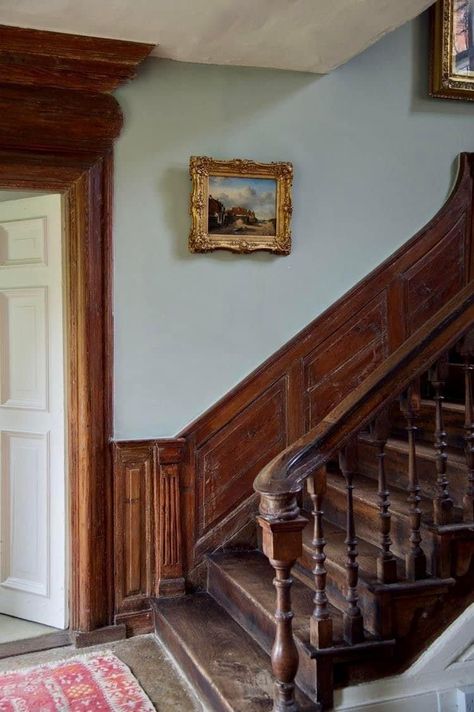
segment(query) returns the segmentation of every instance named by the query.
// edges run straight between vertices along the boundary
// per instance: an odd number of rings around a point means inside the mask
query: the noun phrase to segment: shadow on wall
[[[196,259],[196,255],[191,254],[187,246],[191,223],[189,208],[191,189],[191,183],[189,172],[183,169],[171,168],[166,170],[157,187],[165,206],[164,217],[169,233],[174,235],[173,246],[174,257],[181,260]],[[205,253],[198,255],[198,259],[212,260],[219,262],[226,262],[244,259],[242,255],[220,250],[213,252]],[[257,262],[269,263],[283,258],[272,253],[258,252],[250,255],[246,255],[245,259],[251,259]]]

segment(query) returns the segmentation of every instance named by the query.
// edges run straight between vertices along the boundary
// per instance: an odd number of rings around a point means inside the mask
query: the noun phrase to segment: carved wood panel
[[[287,440],[287,418],[286,379],[282,379],[267,391],[260,395],[251,406],[236,414],[231,421],[198,449],[196,455],[196,472],[200,483],[199,536],[205,533],[215,523],[224,517],[251,492],[253,480],[261,467],[286,446]]]
[[[360,313],[355,315],[322,344],[304,359],[305,379],[305,386],[307,397],[306,416],[307,430],[311,429],[379,364],[388,355],[387,320],[387,306],[386,293],[384,292]]]
[[[149,609],[149,596],[174,595],[184,592],[182,540],[180,467],[185,443],[181,440],[159,440],[155,441],[136,441],[114,443],[114,552],[115,612],[117,620],[124,621],[123,613],[135,613],[143,609]]]
[[[419,327],[461,289],[465,282],[465,258],[466,246],[465,241],[466,219],[464,215],[442,241],[421,258],[408,270],[402,275],[405,283],[405,309],[407,325],[407,333],[411,334]]]
[[[135,610],[148,606],[147,598],[152,594],[154,545],[153,528],[153,500],[154,452],[153,447],[147,444],[137,446],[130,444],[127,449],[119,448],[115,449],[114,495],[115,589],[116,611]]]

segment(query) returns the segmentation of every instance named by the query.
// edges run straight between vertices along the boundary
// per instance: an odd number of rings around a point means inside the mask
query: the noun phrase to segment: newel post
[[[292,625],[293,613],[291,607],[291,569],[302,553],[302,532],[308,521],[299,515],[295,494],[261,495],[260,515],[257,520],[262,529],[263,537],[263,550],[275,571],[274,585],[276,589],[276,609],[275,613],[276,633],[271,657],[273,674],[275,678],[275,691],[273,712],[298,712],[298,706],[295,699],[295,679],[299,664],[299,656],[293,635]]]

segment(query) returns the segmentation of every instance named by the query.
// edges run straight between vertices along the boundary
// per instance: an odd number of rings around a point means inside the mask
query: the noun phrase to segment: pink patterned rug
[[[48,664],[0,674],[0,712],[156,712],[154,707],[126,665],[111,653],[95,653]]]

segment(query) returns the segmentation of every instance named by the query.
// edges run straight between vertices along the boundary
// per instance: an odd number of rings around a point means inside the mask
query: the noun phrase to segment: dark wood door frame
[[[108,92],[134,75],[137,67],[152,49],[151,45],[34,31],[0,26],[0,189],[58,191],[65,196],[66,234],[65,238],[66,314],[68,354],[67,361],[68,464],[70,535],[70,630],[87,632],[113,624],[113,505],[112,476],[109,445],[112,433],[112,369],[113,363],[112,282],[112,232],[113,143],[121,131],[122,115],[118,102]]]

